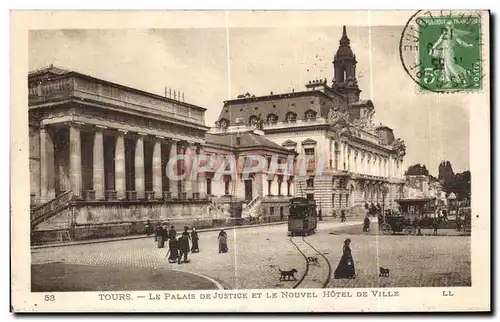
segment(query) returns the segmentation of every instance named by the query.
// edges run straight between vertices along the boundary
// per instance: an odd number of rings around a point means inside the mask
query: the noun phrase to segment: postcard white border
[[[19,11],[11,13],[11,183],[12,249],[12,304],[15,310],[27,312],[110,311],[176,312],[180,311],[229,312],[239,311],[250,312],[307,312],[312,310],[320,312],[367,311],[442,311],[490,310],[490,141],[490,83],[485,81],[483,94],[484,104],[478,104],[470,114],[470,168],[472,175],[472,213],[474,217],[471,240],[471,261],[472,287],[407,288],[389,289],[400,292],[400,296],[391,298],[361,297],[333,299],[329,298],[274,300],[253,299],[237,300],[202,300],[148,301],[136,300],[129,302],[99,300],[96,292],[78,292],[56,293],[57,301],[50,302],[44,301],[44,293],[30,293],[30,240],[28,142],[28,109],[26,80],[28,73],[28,29],[94,28],[176,28],[226,27],[226,12],[167,12],[153,11],[133,12],[129,11],[115,12],[77,12]],[[366,12],[345,11],[335,19],[331,19],[331,12],[298,12],[294,11],[244,12],[229,12],[228,26],[286,26],[291,24],[295,26],[366,25]],[[404,25],[413,11],[399,11],[395,12],[373,11],[371,21],[372,25]],[[489,48],[489,14],[484,11],[483,27],[485,48]],[[244,290],[227,292],[273,292],[273,290]],[[443,297],[441,292],[451,290],[455,296]],[[484,63],[484,70],[489,72],[489,57]],[[352,292],[372,290],[368,289],[348,289]],[[138,293],[149,294],[145,292],[128,292],[134,295]],[[203,293],[197,291],[187,293]]]

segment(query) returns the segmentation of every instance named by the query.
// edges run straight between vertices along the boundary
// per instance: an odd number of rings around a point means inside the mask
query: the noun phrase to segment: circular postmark
[[[405,71],[418,86],[421,92],[435,92],[439,93],[465,91],[478,91],[482,90],[483,68],[481,18],[481,14],[473,11],[427,10],[421,10],[412,15],[402,30],[399,46],[400,59]]]

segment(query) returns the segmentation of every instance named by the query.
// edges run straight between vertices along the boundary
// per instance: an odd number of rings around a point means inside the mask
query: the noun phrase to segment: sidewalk
[[[77,245],[90,244],[110,242],[130,240],[145,238],[153,238],[155,234],[148,235],[143,234],[139,235],[123,236],[118,237],[104,238],[85,240],[72,241],[62,242],[49,243],[41,245],[32,245],[30,249],[37,249],[57,247],[72,246]],[[197,230],[199,233],[204,232],[217,231],[223,229],[227,230],[257,227],[268,226],[272,226],[276,225],[287,224],[287,221],[283,221],[281,222],[266,223],[258,224],[237,226],[227,227],[222,227],[201,229]]]

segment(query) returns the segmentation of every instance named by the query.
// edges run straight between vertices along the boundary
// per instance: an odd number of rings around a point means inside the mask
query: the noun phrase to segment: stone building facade
[[[217,123],[218,127],[224,129],[243,122],[249,127],[259,127],[264,133],[266,138],[298,154],[309,155],[316,160],[308,168],[307,176],[294,178],[295,195],[314,199],[326,215],[343,210],[353,213],[363,213],[366,204],[384,203],[386,207],[396,207],[394,200],[402,197],[404,184],[403,167],[406,146],[403,141],[395,137],[392,129],[381,124],[377,126],[371,121],[375,110],[373,101],[360,99],[361,90],[358,86],[356,75],[356,58],[350,46],[345,26],[333,62],[334,76],[333,83],[329,86],[326,79],[310,81],[303,91],[262,96],[241,95],[236,99],[225,101]],[[322,175],[318,175],[318,166],[322,171]]]
[[[28,76],[29,97],[30,189],[32,232],[38,240],[53,239],[62,231],[73,229],[72,235],[84,238],[120,235],[143,229],[146,222],[176,222],[178,227],[185,225],[212,226],[212,220],[263,213],[270,215],[287,214],[287,199],[281,194],[266,200],[260,198],[265,185],[262,173],[253,175],[249,180],[242,180],[241,171],[233,178],[213,180],[214,170],[202,171],[193,177],[188,174],[193,161],[192,157],[202,155],[220,158],[242,156],[246,154],[277,155],[284,158],[295,153],[266,139],[257,131],[238,131],[237,135],[215,129],[209,132],[204,119],[205,108],[117,84],[72,71],[51,67],[32,72]],[[277,210],[272,213],[260,211],[261,203],[274,203]],[[181,177],[179,181],[167,175],[168,171]],[[175,162],[168,162],[180,156],[187,156]],[[273,187],[278,183],[275,177]]]

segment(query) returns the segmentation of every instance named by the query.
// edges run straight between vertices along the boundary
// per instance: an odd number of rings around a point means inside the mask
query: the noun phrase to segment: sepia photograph
[[[273,306],[270,298],[327,301],[354,298],[348,310],[363,310],[362,298],[371,301],[366,310],[385,311],[376,301],[403,298],[406,291],[431,291],[443,301],[461,291],[462,309],[489,310],[489,267],[480,256],[489,256],[489,17],[489,12],[437,10],[398,12],[347,12],[354,17],[345,23],[345,11],[305,12],[169,12],[191,22],[204,15],[199,26],[181,23],[177,26],[74,27],[26,28],[26,64],[19,75],[24,103],[17,136],[24,146],[23,195],[15,194],[28,209],[12,215],[26,217],[14,236],[25,241],[26,292],[54,305],[63,293],[75,297],[96,291],[93,300],[109,306],[134,300],[165,305],[163,300],[244,300],[252,289],[265,292],[267,306]],[[484,293],[470,309],[466,299],[472,290]],[[51,18],[43,16],[40,22],[63,17],[64,11]],[[487,244],[472,244],[481,234]],[[262,305],[246,304],[249,310],[262,309]],[[407,295],[404,302],[419,301],[418,297]],[[227,311],[233,305],[220,304],[218,310]],[[294,17],[304,17],[301,23],[293,24]],[[268,23],[282,16],[282,23]],[[201,25],[210,19],[218,23]],[[484,159],[476,152],[482,148]]]

